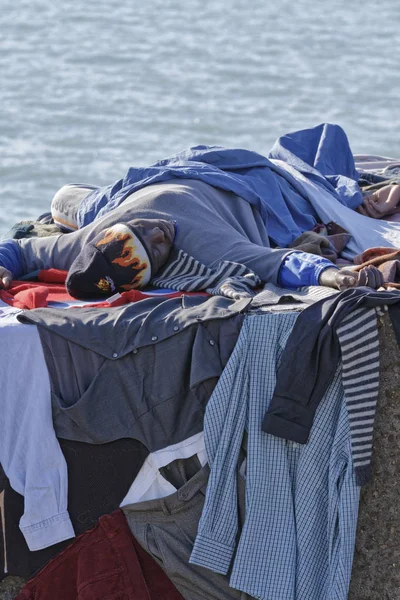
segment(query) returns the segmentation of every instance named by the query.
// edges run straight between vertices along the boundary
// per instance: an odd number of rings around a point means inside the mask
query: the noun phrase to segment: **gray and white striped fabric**
[[[208,267],[181,250],[174,250],[165,266],[158,276],[152,279],[152,286],[172,289],[178,291],[186,291],[191,292],[203,290],[213,295],[220,295],[235,299],[250,297],[255,294],[254,290],[260,283],[259,277],[244,265],[223,260],[214,267]]]
[[[342,380],[348,413],[353,461],[357,484],[364,485],[370,478],[374,424],[379,390],[379,343],[377,325],[377,314],[375,308],[359,308],[350,313],[342,322],[337,332],[342,354]]]

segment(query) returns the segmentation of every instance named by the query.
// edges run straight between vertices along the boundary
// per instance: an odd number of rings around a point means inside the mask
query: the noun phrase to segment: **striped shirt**
[[[270,600],[346,600],[350,579],[357,520],[359,492],[353,468],[348,418],[339,368],[318,407],[308,443],[303,445],[262,432],[261,425],[264,413],[274,392],[277,368],[287,340],[298,315],[294,313],[265,313],[246,316],[236,346],[207,406],[204,427],[206,448],[211,470],[204,508],[190,562],[223,574],[231,568],[230,585],[257,598]],[[242,437],[246,429],[248,434],[245,524],[239,537],[236,490],[236,469]]]

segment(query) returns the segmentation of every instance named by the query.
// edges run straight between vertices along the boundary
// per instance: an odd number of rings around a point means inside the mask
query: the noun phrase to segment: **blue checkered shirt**
[[[355,540],[359,495],[352,462],[348,420],[339,368],[318,408],[308,443],[301,445],[264,433],[261,428],[263,416],[274,391],[277,368],[288,337],[297,317],[296,313],[264,314],[247,315],[234,351],[207,406],[205,421],[205,440],[211,471],[204,508],[190,562],[223,574],[231,569],[230,586],[263,600],[346,600],[348,592]],[[240,447],[245,429],[248,433],[246,488],[246,516],[243,530],[238,534],[237,488],[236,470]]]

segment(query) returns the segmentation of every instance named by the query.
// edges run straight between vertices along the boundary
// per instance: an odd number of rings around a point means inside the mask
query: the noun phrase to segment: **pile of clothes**
[[[228,284],[211,288],[205,284],[216,274],[202,271],[204,279],[197,289],[133,290],[103,302],[75,301],[64,289],[65,273],[56,270],[36,273],[37,281],[14,282],[9,291],[0,291],[0,379],[2,387],[0,429],[0,576],[19,575],[29,580],[17,599],[56,600],[121,598],[133,600],[221,600],[230,599],[295,600],[346,599],[350,583],[360,488],[370,479],[374,422],[379,389],[379,347],[376,321],[381,313],[388,310],[400,344],[399,249],[386,247],[365,251],[354,260],[357,265],[374,264],[385,270],[386,289],[376,291],[363,287],[342,291],[312,285],[293,291],[268,283],[263,287],[245,270]],[[329,227],[303,235],[296,246],[341,255],[348,229]],[[388,180],[374,169],[362,171],[361,183],[370,186]],[[323,218],[326,223],[336,220],[325,205]],[[15,234],[23,237],[35,230],[34,226]],[[179,252],[172,260],[186,260]]]

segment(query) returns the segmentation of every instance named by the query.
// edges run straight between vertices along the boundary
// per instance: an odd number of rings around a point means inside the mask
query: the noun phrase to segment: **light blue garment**
[[[361,202],[360,189],[358,185],[359,175],[355,167],[354,159],[349,147],[349,143],[346,134],[340,126],[325,123],[315,127],[286,134],[278,139],[269,153],[268,158],[281,160],[294,167],[309,179],[321,185],[336,196],[344,206],[355,209]]]
[[[68,478],[67,465],[54,431],[52,417],[50,380],[39,334],[35,326],[21,324],[16,317],[21,312],[0,302],[0,377],[2,389],[0,399],[0,462],[14,490],[24,496],[24,513],[20,521],[20,528],[31,551],[39,550],[75,536],[68,512]]]
[[[357,255],[372,247],[385,247],[400,248],[400,223],[388,221],[384,219],[375,219],[362,215],[339,202],[318,182],[313,181],[308,177],[303,176],[300,172],[284,161],[276,160],[277,164],[297,178],[298,185],[302,187],[303,191],[318,214],[323,224],[332,221],[345,228],[352,237],[341,253],[341,257],[351,260]]]
[[[149,185],[172,179],[199,179],[215,187],[232,192],[255,207],[260,213],[269,236],[277,246],[285,247],[303,232],[313,229],[317,219],[317,214],[292,175],[262,155],[245,149],[227,149],[217,146],[196,146],[145,168],[130,168],[125,177],[112,185],[92,191],[79,206],[77,217],[79,228],[87,225],[119,205],[134,192]],[[362,196],[357,183],[358,176],[347,138],[343,130],[337,125],[324,124],[315,128],[291,134],[300,149],[304,144],[307,150],[298,159],[294,154],[295,147],[284,151],[285,159],[295,167],[299,166],[302,173],[324,184],[332,195],[345,204],[354,207],[362,202]],[[330,181],[316,169],[320,166],[328,173]],[[318,147],[318,160],[315,159],[315,147]],[[274,156],[282,155],[276,150]],[[306,165],[307,159],[313,160]]]
[[[211,470],[204,508],[190,562],[224,574],[232,567],[230,586],[264,600],[346,600],[349,587],[357,521],[359,494],[352,463],[348,421],[339,369],[317,411],[309,442],[302,446],[262,432],[261,425],[264,412],[272,396],[276,381],[276,371],[288,337],[297,317],[296,313],[264,314],[246,316],[236,347],[207,406],[204,427],[206,448]],[[236,468],[244,430],[248,432],[247,475],[246,484],[246,520],[238,541],[237,536],[238,529]]]

